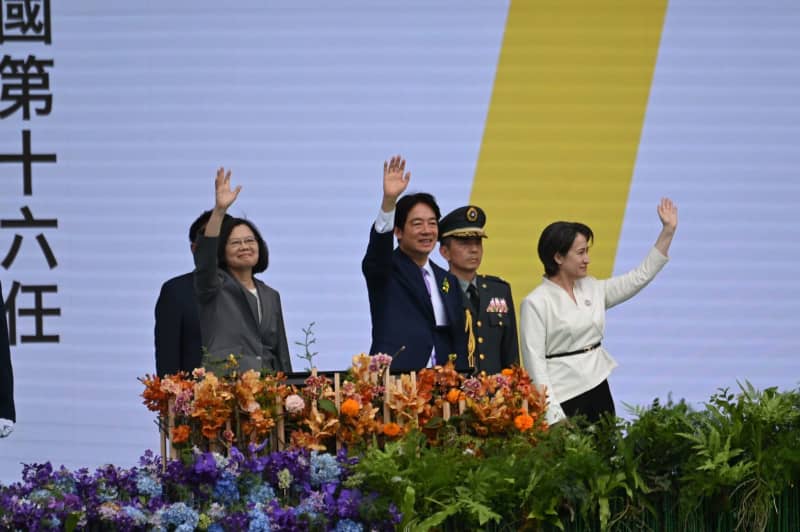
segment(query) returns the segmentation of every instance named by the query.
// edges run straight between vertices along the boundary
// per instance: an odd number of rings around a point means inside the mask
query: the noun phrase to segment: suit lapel
[[[259,296],[259,302],[261,306],[262,318],[259,326],[259,330],[268,329],[271,320],[275,313],[269,311],[272,304],[271,296],[267,289],[266,285],[259,281],[256,281],[256,286]]]
[[[257,327],[259,326],[258,317],[258,311],[256,299],[244,286],[226,272],[228,276],[228,281],[238,290],[239,298],[239,302],[242,307],[242,316],[250,316],[253,325]],[[259,297],[261,297],[261,293],[259,290]],[[258,283],[256,283],[256,287],[258,288]]]
[[[432,321],[436,321],[431,301],[423,278],[421,268],[398,248],[394,250],[395,263],[398,273],[397,280],[412,296],[413,300],[418,304]]]
[[[433,261],[429,261],[434,272],[435,280],[436,285],[431,288],[438,290],[447,314],[449,324],[453,324],[458,323],[462,312],[461,305],[462,297],[454,298],[450,296],[450,291],[455,290],[457,294],[461,292],[460,286],[456,280],[450,278],[445,270],[438,266]],[[456,300],[459,304],[455,305],[452,303]]]

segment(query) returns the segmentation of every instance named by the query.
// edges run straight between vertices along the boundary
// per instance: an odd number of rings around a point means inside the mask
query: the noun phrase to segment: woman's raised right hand
[[[241,184],[232,190],[230,184],[231,172],[229,169],[226,174],[224,167],[220,167],[217,171],[215,179],[215,208],[225,211],[234,203],[241,189]]]

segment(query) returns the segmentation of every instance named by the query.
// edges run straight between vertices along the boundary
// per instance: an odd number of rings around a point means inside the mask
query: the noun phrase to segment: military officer
[[[449,270],[457,277],[464,296],[464,307],[467,312],[468,352],[471,365],[478,371],[484,371],[488,374],[500,373],[502,369],[519,363],[519,351],[515,311],[510,285],[499,277],[477,274],[483,255],[483,239],[487,237],[484,228],[486,221],[485,213],[480,207],[470,205],[454,209],[439,221],[440,254],[449,262]]]

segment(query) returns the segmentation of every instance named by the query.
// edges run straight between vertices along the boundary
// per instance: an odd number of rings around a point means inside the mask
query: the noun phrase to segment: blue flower
[[[312,451],[311,455],[310,474],[310,478],[312,486],[318,487],[325,483],[338,481],[341,469],[335,457],[326,453],[318,455],[317,451]]]
[[[216,523],[212,524],[208,527],[207,532],[225,532],[223,528],[220,524]]]
[[[138,526],[142,526],[147,524],[147,516],[139,509],[133,506],[122,506],[122,512],[129,518],[133,521],[134,525]]]
[[[216,483],[213,490],[213,496],[221,502],[228,504],[238,501],[240,497],[238,488],[235,476],[229,472],[225,472],[222,476]]]
[[[161,518],[162,525],[176,525],[180,531],[184,529],[179,528],[184,525],[191,527],[187,530],[193,530],[197,525],[199,521],[199,515],[196,511],[189,507],[184,502],[179,502],[164,508]]]
[[[248,514],[250,521],[248,529],[248,532],[271,532],[270,524],[268,516],[258,509],[253,509]]]
[[[47,501],[52,497],[52,493],[46,489],[39,489],[32,492],[28,497],[31,501],[39,503],[43,503]]]
[[[52,516],[48,519],[44,520],[41,524],[45,526],[54,530],[59,530],[61,527],[61,521],[57,516]]]
[[[267,484],[260,484],[253,489],[248,496],[247,499],[248,502],[254,504],[263,504],[275,498],[275,493],[272,487]]]
[[[363,526],[359,523],[357,523],[349,519],[345,519],[338,522],[333,530],[335,532],[363,532]]]
[[[112,502],[118,499],[119,495],[116,487],[107,485],[103,482],[97,494],[98,499],[102,502]]]
[[[137,477],[136,484],[137,490],[142,494],[152,497],[162,496],[162,487],[159,481],[158,481],[149,475],[143,474]]]
[[[296,514],[301,515],[305,514],[312,520],[316,520],[320,514],[324,514],[326,509],[325,496],[323,492],[316,491],[310,493],[308,497],[301,501],[301,502],[296,508]]]

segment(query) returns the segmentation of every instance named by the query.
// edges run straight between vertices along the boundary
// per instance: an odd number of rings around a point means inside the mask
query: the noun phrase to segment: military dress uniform
[[[511,288],[508,282],[496,276],[478,274],[470,281],[458,279],[463,295],[468,340],[467,353],[471,365],[476,371],[491,374],[500,373],[502,369],[520,364],[516,317]],[[486,220],[485,212],[479,207],[470,205],[456,209],[442,218],[439,224],[439,239],[443,240],[449,237],[465,239],[487,237],[484,231]]]
[[[519,364],[519,351],[516,318],[510,285],[504,280],[495,276],[478,274],[475,278],[478,308],[474,307],[466,287],[462,285],[465,306],[472,318],[472,336],[475,342],[474,357],[474,366],[478,372],[485,371],[488,375],[500,373],[502,369]]]

